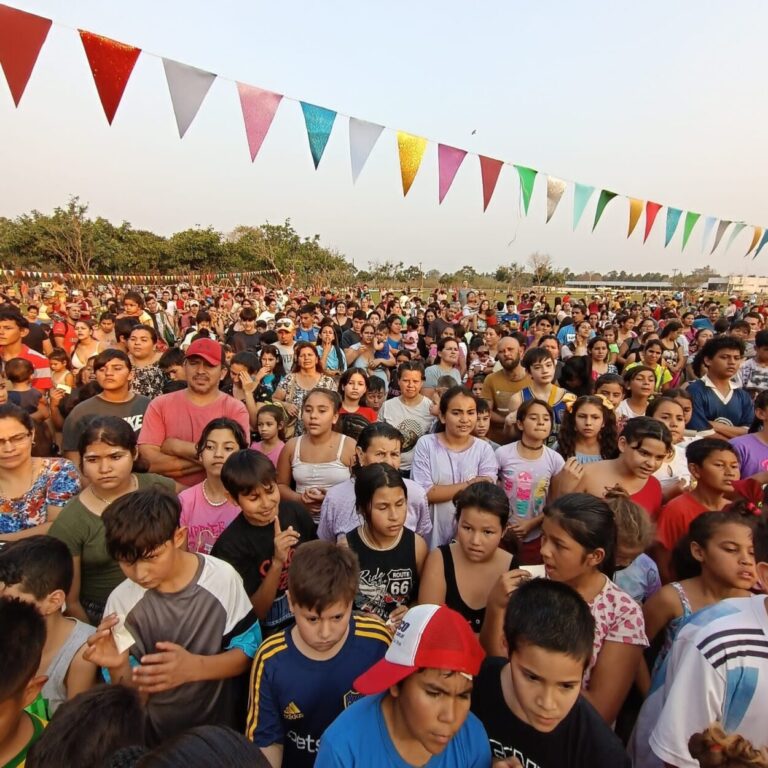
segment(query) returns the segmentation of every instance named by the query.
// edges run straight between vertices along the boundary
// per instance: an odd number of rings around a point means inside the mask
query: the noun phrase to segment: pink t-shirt
[[[242,428],[246,437],[251,433],[248,414],[245,404],[222,392],[217,399],[208,405],[200,406],[191,403],[185,389],[175,392],[159,396],[151,401],[146,411],[138,441],[138,445],[148,445],[161,446],[166,438],[174,438],[196,443],[200,437],[205,426],[214,418],[225,417],[235,420]],[[178,478],[178,482],[187,486],[195,485],[205,479],[205,473],[201,467],[200,471]]]
[[[263,449],[263,444],[260,440],[252,443],[250,447],[251,449],[262,453],[267,456],[276,468],[278,459],[285,443],[279,440],[277,444],[271,451],[268,452]]]
[[[584,678],[583,687],[587,689],[591,674],[603,644],[607,641],[647,647],[648,642],[645,630],[643,613],[638,604],[626,593],[614,584],[610,579],[606,578],[605,586],[588,605],[595,621],[595,631],[592,656]]]
[[[201,483],[181,492],[178,497],[181,504],[181,511],[180,524],[188,528],[188,547],[189,551],[208,555],[215,542],[224,530],[237,516],[240,511],[239,507],[229,501],[219,506],[213,506],[205,498],[203,494],[203,484]]]

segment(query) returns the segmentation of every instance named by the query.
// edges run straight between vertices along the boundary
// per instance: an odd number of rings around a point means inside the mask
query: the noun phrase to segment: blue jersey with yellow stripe
[[[299,631],[295,627],[277,633],[263,643],[254,658],[251,675],[247,730],[246,735],[260,747],[283,744],[283,765],[299,768],[313,767],[322,733],[341,712],[361,696],[353,690],[353,680],[383,657],[390,642],[391,637],[384,623],[374,616],[352,616],[347,638],[335,657],[321,661],[310,659],[297,649],[291,633]]]

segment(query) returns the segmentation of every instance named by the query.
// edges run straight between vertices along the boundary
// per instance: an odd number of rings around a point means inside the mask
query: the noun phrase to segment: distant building
[[[711,291],[733,294],[768,294],[768,276],[763,276],[751,275],[747,276],[741,275],[710,277],[707,283],[707,289]]]
[[[629,291],[633,292],[642,291],[652,291],[656,292],[673,290],[673,283],[666,281],[608,281],[598,279],[594,280],[584,280],[566,281],[565,286],[570,289],[575,290],[596,290]]]

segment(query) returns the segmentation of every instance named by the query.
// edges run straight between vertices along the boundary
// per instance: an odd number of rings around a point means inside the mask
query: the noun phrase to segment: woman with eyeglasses
[[[37,534],[46,533],[66,502],[80,491],[81,484],[79,474],[74,464],[68,460],[60,458],[36,458],[32,457],[33,437],[33,424],[30,414],[12,403],[0,405],[0,541],[11,541]]]

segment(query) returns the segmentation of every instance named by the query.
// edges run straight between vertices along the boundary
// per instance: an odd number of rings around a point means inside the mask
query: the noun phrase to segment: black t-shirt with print
[[[241,512],[222,533],[211,550],[211,555],[226,561],[232,565],[242,578],[247,593],[250,597],[257,591],[270,567],[274,551],[274,523],[264,526],[251,525]],[[290,501],[280,501],[278,517],[283,531],[292,526],[300,535],[298,545],[316,538],[315,525],[309,512],[301,503]],[[288,609],[285,594],[287,586],[287,575],[291,557],[289,556],[283,567],[275,599],[268,615],[261,623],[265,637],[292,622],[292,615]]]
[[[631,763],[620,740],[591,705],[581,696],[563,721],[551,733],[541,733],[511,712],[504,699],[501,686],[501,671],[507,663],[506,658],[486,658],[473,686],[471,710],[481,721],[488,735],[494,760],[516,757],[525,768],[631,768]]]

